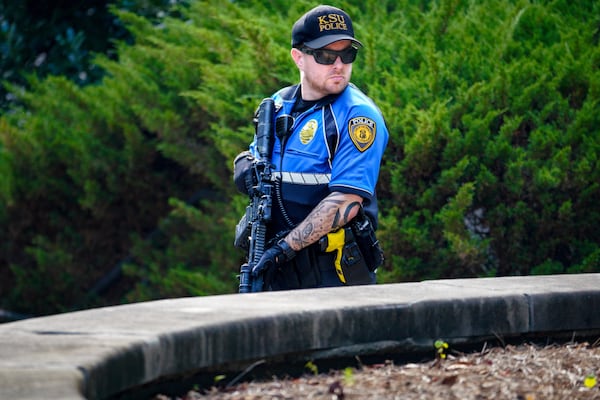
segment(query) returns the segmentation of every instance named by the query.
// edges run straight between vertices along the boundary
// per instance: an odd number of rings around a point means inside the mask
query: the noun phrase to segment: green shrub
[[[247,202],[231,185],[232,158],[249,144],[253,133],[251,117],[260,100],[280,87],[297,82],[299,76],[289,56],[290,25],[313,4],[309,3],[194,1],[158,23],[130,12],[116,12],[135,39],[134,44],[118,43],[118,61],[99,56],[95,63],[107,74],[99,84],[82,88],[63,77],[34,80],[22,97],[22,106],[0,117],[0,194],[2,301],[1,306],[23,312],[48,313],[87,306],[179,296],[235,292],[243,255],[232,247],[233,229]],[[488,2],[372,1],[340,3],[354,17],[356,33],[365,46],[355,63],[353,81],[376,101],[385,115],[391,136],[383,162],[378,190],[380,201],[380,237],[387,260],[379,275],[382,283],[425,279],[551,273],[599,272],[600,177],[599,172],[600,137],[599,6],[590,2],[542,4],[525,0]],[[105,292],[97,289],[99,281],[121,264],[124,276]]]
[[[598,154],[600,139],[598,132],[598,101],[599,65],[597,5],[555,3],[544,5],[522,2],[490,2],[480,5],[455,1],[452,6],[433,6],[425,19],[419,21],[400,16],[398,36],[407,36],[422,49],[422,60],[405,59],[412,67],[399,67],[405,73],[404,84],[397,89],[408,99],[392,112],[402,118],[392,129],[400,129],[402,138],[391,160],[389,151],[384,165],[384,177],[389,176],[389,192],[385,193],[383,215],[391,209],[393,218],[384,218],[382,233],[390,257],[388,281],[429,277],[445,277],[600,271],[600,265],[591,261],[599,245],[592,226],[598,223],[599,207],[592,205],[590,196],[598,196]]]

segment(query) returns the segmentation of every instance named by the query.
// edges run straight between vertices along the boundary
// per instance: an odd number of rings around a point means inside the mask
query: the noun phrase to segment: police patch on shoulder
[[[355,146],[359,151],[363,152],[369,148],[374,141],[376,133],[376,123],[372,119],[365,117],[357,117],[350,120],[348,124],[348,128],[351,140],[352,140]]]
[[[314,119],[310,119],[302,128],[299,134],[301,143],[305,145],[309,143],[313,138],[316,132],[318,125],[317,121]]]

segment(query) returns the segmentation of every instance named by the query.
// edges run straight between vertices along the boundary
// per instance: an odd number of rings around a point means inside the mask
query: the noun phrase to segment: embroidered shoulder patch
[[[348,124],[348,128],[351,140],[352,140],[355,146],[359,151],[363,152],[369,148],[374,141],[376,133],[376,123],[372,119],[365,117],[357,117],[350,120]]]

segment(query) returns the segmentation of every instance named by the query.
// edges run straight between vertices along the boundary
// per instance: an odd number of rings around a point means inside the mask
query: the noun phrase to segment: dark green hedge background
[[[0,307],[21,313],[39,315],[103,305],[170,297],[237,292],[237,274],[244,255],[232,246],[234,228],[247,200],[236,193],[231,181],[232,158],[252,140],[252,113],[262,98],[299,79],[289,55],[290,29],[296,19],[316,3],[305,1],[188,1],[159,14],[140,11],[124,2],[113,4],[110,14],[123,31],[114,28],[101,51],[93,50],[83,68],[98,71],[97,79],[82,83],[64,71],[30,73],[23,79],[4,75],[9,100],[0,119]],[[365,46],[355,63],[353,81],[376,101],[386,116],[391,138],[383,163],[378,190],[381,201],[379,235],[387,257],[379,276],[382,283],[440,278],[600,272],[600,6],[597,2],[541,1],[366,1],[332,2],[352,14],[356,33]]]

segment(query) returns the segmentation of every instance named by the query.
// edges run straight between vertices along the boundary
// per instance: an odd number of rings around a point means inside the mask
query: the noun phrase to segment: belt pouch
[[[366,261],[355,239],[350,228],[346,228],[346,242],[342,250],[341,268],[347,285],[354,285],[369,284],[373,283],[373,279],[371,272],[366,263]]]

